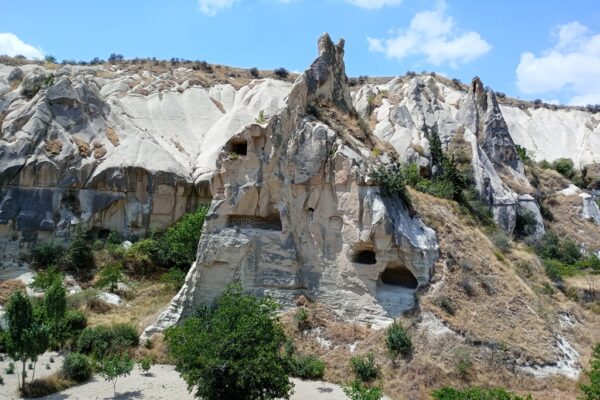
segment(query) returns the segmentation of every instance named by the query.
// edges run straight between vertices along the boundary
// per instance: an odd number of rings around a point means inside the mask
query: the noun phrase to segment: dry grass
[[[165,306],[168,305],[175,293],[168,285],[161,283],[150,281],[139,281],[132,284],[132,289],[129,296],[130,300],[125,299],[124,304],[99,312],[90,311],[89,316],[89,325],[93,326],[102,324],[123,323],[130,323],[137,328],[140,332],[147,326],[153,322]]]
[[[577,195],[568,196],[558,195],[553,195],[547,199],[545,203],[549,206],[555,220],[547,223],[547,226],[561,237],[566,238],[570,238],[575,241],[584,245],[587,250],[592,251],[600,250],[600,226],[591,221],[582,218],[582,199]]]
[[[19,290],[23,291],[26,289],[26,285],[19,280],[13,279],[12,280],[0,281],[0,304],[4,304],[8,299],[12,293]]]
[[[53,155],[57,155],[61,153],[63,146],[62,142],[57,139],[53,139],[55,140],[50,140],[45,143],[44,146],[45,151]]]
[[[82,139],[78,137],[73,137],[74,142],[78,148],[79,154],[82,157],[88,157],[91,153],[90,147],[89,143]]]
[[[34,398],[43,397],[52,394],[57,393],[75,385],[74,381],[64,378],[60,372],[58,372],[51,375],[41,378],[36,379],[32,382],[26,384],[22,391],[23,397]]]
[[[109,140],[115,147],[119,145],[119,137],[115,130],[113,128],[109,127],[106,130],[106,135]]]

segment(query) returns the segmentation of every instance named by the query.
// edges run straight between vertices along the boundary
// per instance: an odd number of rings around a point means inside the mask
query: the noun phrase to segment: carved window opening
[[[247,154],[247,150],[248,146],[247,141],[235,141],[230,143],[230,152],[242,156],[246,156]]]
[[[381,274],[380,278],[381,282],[385,284],[399,286],[412,289],[416,289],[418,286],[418,282],[415,276],[406,267],[402,266],[394,266],[390,267],[387,267]]]

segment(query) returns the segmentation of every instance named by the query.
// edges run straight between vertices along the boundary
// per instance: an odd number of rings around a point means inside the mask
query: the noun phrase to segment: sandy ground
[[[179,400],[193,400],[194,398],[187,390],[186,385],[172,365],[154,365],[149,376],[142,375],[136,365],[130,376],[117,380],[117,387],[118,399],[141,399],[156,400],[160,399]],[[96,375],[92,380],[84,384],[73,387],[59,393],[43,398],[49,400],[101,400],[113,398],[113,388],[111,383]],[[295,386],[291,400],[347,400],[340,387],[329,383],[317,381],[304,381],[293,379]],[[0,386],[0,399],[7,400],[19,399],[17,392],[17,378],[16,374],[6,375],[5,370],[8,364],[7,360],[0,362],[0,375],[4,377],[4,385]],[[36,368],[36,377],[46,376],[58,370],[62,364],[62,357],[54,353],[47,353],[41,357]],[[52,355],[55,359],[55,363],[50,363],[48,358]],[[46,370],[46,364],[51,368]]]
[[[17,393],[18,387],[17,374],[20,374],[22,364],[15,362],[15,374],[5,374],[10,361],[4,354],[4,359],[0,363],[0,375],[4,380],[4,384],[0,386],[0,399],[18,399]],[[52,352],[48,352],[41,356],[36,364],[35,373],[35,378],[46,376],[58,371],[62,365],[63,358],[58,353]],[[31,378],[33,371],[28,369],[27,372],[28,376],[27,381]],[[51,356],[54,360],[54,362],[50,362]]]

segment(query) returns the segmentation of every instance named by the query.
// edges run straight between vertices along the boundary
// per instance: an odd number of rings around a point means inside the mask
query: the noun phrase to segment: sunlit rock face
[[[322,106],[334,108],[352,120],[356,114],[346,82],[343,59],[343,42],[335,45],[326,34],[319,41],[319,56],[309,69],[297,79],[283,108],[264,125],[252,124],[229,140],[220,153],[216,171],[210,180],[213,199],[198,249],[198,259],[188,274],[184,287],[156,323],[145,332],[146,337],[191,313],[198,304],[211,302],[230,282],[239,281],[245,289],[260,295],[271,295],[285,305],[292,305],[297,296],[302,295],[328,306],[346,318],[382,326],[403,311],[413,308],[415,290],[429,282],[438,249],[435,233],[410,213],[399,197],[383,197],[378,187],[371,186],[368,179],[370,149],[355,143],[352,147],[338,132],[306,111],[317,102]]]
[[[287,82],[270,79],[253,80],[236,88],[230,84],[195,82],[192,68],[174,68],[162,73],[145,70],[133,71],[125,64],[110,66],[64,66],[53,70],[35,65],[16,67],[0,65],[0,241],[18,241],[17,248],[27,247],[39,239],[67,237],[72,225],[83,223],[99,238],[113,230],[132,236],[142,236],[152,227],[167,227],[187,212],[194,210],[200,202],[211,200],[207,177],[214,171],[218,152],[228,139],[257,118],[261,111],[267,117],[276,113],[292,86]]]

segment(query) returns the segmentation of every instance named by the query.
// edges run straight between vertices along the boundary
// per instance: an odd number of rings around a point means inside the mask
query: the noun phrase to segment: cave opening
[[[377,263],[376,256],[375,252],[372,250],[358,250],[354,255],[352,261],[356,263],[363,264],[372,265]]]
[[[383,284],[398,286],[411,289],[416,289],[418,286],[418,282],[415,276],[406,267],[402,266],[394,266],[388,267],[381,273],[380,279]]]

